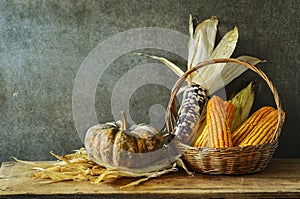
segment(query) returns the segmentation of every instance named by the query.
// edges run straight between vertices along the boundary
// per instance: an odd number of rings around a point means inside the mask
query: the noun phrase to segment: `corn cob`
[[[186,144],[190,144],[193,139],[195,134],[198,130],[198,129],[200,122],[200,117],[206,101],[206,90],[199,85],[195,84],[192,85],[186,89],[185,96],[181,105],[180,110],[179,116],[177,122],[176,128],[174,133],[178,138],[180,141]]]
[[[220,97],[216,96],[213,96],[209,101],[207,105],[207,117],[208,139],[209,147],[219,148],[232,147],[232,143],[230,129],[228,122],[226,119],[226,107],[225,103]]]
[[[267,115],[264,119],[260,120],[258,124],[253,129],[249,134],[239,145],[240,146],[257,145],[269,143],[272,139],[278,122],[278,110],[273,110],[272,112]],[[286,113],[282,112],[282,118],[283,122],[285,118],[285,114]]]
[[[191,146],[196,146],[201,145],[202,147],[202,144],[199,144],[203,142],[203,140],[202,139],[207,136],[204,136],[204,131],[205,133],[207,129],[206,120],[206,109],[204,114],[204,109],[202,113],[203,118],[202,119],[203,121],[201,122],[197,132],[194,136],[194,139],[192,143],[191,142]]]
[[[264,106],[251,115],[248,119],[233,132],[232,137],[232,141],[234,146],[238,146],[249,134],[258,123],[265,117],[274,110],[274,108],[270,106]]]
[[[207,125],[206,125],[200,135],[197,139],[195,143],[194,144],[195,147],[207,147],[208,143],[208,130]]]
[[[207,147],[208,145],[208,126],[206,125],[205,127],[198,138],[194,145],[194,146],[199,147]],[[228,125],[230,125],[233,119],[234,113],[234,107],[232,103],[228,101],[226,101],[225,104],[225,114],[226,120],[228,123]]]
[[[231,101],[225,101],[225,111],[226,121],[228,122],[229,126],[230,126],[234,118],[235,112],[235,107]]]

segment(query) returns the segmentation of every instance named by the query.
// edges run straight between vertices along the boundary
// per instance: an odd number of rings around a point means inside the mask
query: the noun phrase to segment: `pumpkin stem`
[[[121,130],[124,131],[128,129],[128,125],[125,112],[122,111],[121,113],[122,117],[121,122]]]

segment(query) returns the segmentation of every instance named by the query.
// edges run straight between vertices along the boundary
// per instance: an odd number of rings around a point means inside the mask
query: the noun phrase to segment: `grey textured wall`
[[[84,59],[94,47],[107,38],[126,30],[141,27],[161,27],[175,30],[188,35],[188,14],[193,14],[201,21],[215,14],[219,19],[219,28],[218,39],[236,25],[239,29],[240,35],[238,45],[233,57],[246,54],[269,60],[267,63],[259,65],[269,76],[277,87],[281,97],[287,117],[280,139],[280,146],[276,153],[276,157],[300,157],[300,145],[299,122],[300,118],[299,81],[299,2],[291,0],[263,1],[258,0],[228,1],[207,0],[173,1],[169,0],[155,1],[120,0],[56,1],[34,1],[26,0],[22,1],[14,0],[8,1],[0,0],[0,132],[1,136],[0,145],[0,162],[10,160],[10,156],[16,156],[23,159],[38,160],[50,159],[49,150],[60,154],[69,152],[82,146],[74,125],[72,111],[72,91],[77,71]],[[97,88],[96,103],[97,114],[99,121],[107,121],[112,120],[112,115],[103,113],[109,112],[110,98],[113,86],[124,73],[138,64],[151,62],[151,60],[127,54],[117,59],[105,73],[105,77],[100,80]],[[133,108],[132,115],[136,115],[134,119],[138,122],[147,121],[147,112],[139,111],[149,108],[153,100],[146,97],[149,92],[158,96],[160,102],[165,105],[169,91],[156,85],[148,86],[136,92],[132,99]],[[257,85],[257,94],[255,107],[272,102],[272,97],[265,85],[252,72],[247,72],[239,80],[232,83],[231,89],[240,88],[249,80],[253,78]],[[166,52],[157,52],[158,54],[169,56],[176,62],[183,66],[185,62]],[[97,108],[107,103],[107,109],[103,111]]]

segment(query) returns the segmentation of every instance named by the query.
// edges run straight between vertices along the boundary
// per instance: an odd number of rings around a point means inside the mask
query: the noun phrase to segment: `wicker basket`
[[[261,171],[266,167],[273,155],[277,147],[278,147],[279,137],[283,123],[282,117],[282,109],[277,90],[267,76],[261,70],[250,64],[236,59],[214,59],[216,60],[202,62],[188,71],[178,80],[173,88],[166,116],[166,122],[173,124],[170,119],[172,116],[172,107],[174,107],[174,100],[178,91],[182,84],[188,76],[190,74],[201,67],[211,64],[233,62],[243,65],[255,72],[265,80],[273,94],[277,108],[279,111],[277,128],[275,129],[273,138],[271,142],[266,144],[253,146],[224,148],[211,148],[201,147],[203,148],[192,147],[179,142],[178,145],[178,149],[182,154],[182,158],[188,169],[198,172],[212,174],[241,174],[252,173]]]

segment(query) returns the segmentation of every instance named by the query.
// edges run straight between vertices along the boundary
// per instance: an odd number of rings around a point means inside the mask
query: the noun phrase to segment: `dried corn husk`
[[[215,40],[217,31],[217,27],[218,23],[217,17],[214,16],[209,19],[207,19],[198,25],[197,26],[194,33],[193,23],[192,21],[192,17],[190,14],[189,23],[189,29],[190,37],[188,45],[188,70],[200,62],[206,60],[208,60],[212,53],[215,45]],[[192,83],[195,78],[196,73],[195,73],[190,75],[190,77],[186,80],[191,83]]]
[[[214,49],[218,22],[217,18],[214,16],[204,21],[197,26],[194,31],[192,20],[192,16],[190,16],[189,25],[190,38],[188,45],[188,63],[187,70],[188,70],[197,64],[202,61],[220,58],[229,58],[235,49],[238,38],[238,30],[236,27],[225,35],[216,47]],[[229,84],[233,80],[247,70],[247,68],[243,67],[236,63],[219,63],[206,67],[200,68],[188,77],[186,80],[189,84],[198,84],[208,89],[211,94]],[[136,54],[147,56],[160,61],[167,66],[179,76],[181,76],[185,73],[177,65],[165,58],[141,53]],[[254,57],[244,55],[236,58],[254,65],[262,61]]]
[[[96,163],[90,159],[85,148],[81,148],[80,150],[76,150],[75,153],[70,154],[62,156],[57,155],[52,152],[50,153],[60,161],[45,163],[34,162],[19,160],[17,158],[13,157],[16,161],[25,164],[30,165],[32,169],[37,170],[37,173],[33,174],[33,178],[40,179],[48,179],[51,181],[42,181],[42,183],[50,183],[64,181],[90,181],[96,183],[104,182],[108,180],[116,179],[124,177],[141,177],[141,178],[130,183],[120,187],[120,188],[124,188],[137,185],[150,179],[158,177],[171,172],[176,172],[178,166],[184,168],[190,176],[192,173],[188,171],[181,159],[180,160],[179,155],[174,162],[170,162],[168,165],[163,167],[159,165],[166,165],[165,162],[162,164],[158,163],[152,166],[142,169],[138,170],[122,168],[118,168],[112,167],[103,162],[102,164]],[[167,159],[163,161],[168,161]]]

